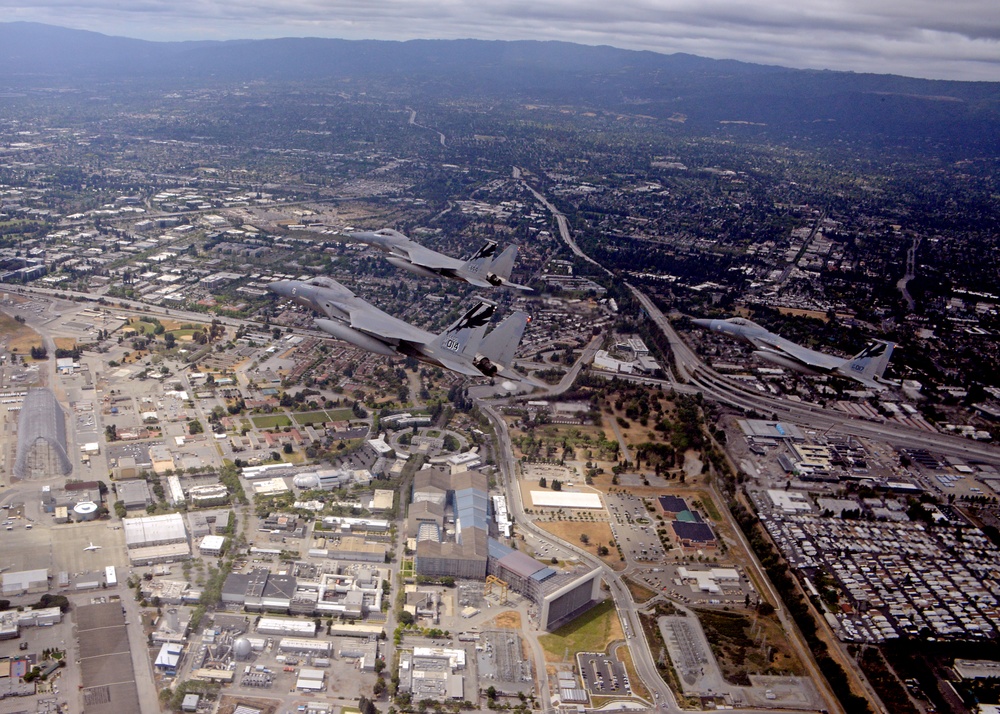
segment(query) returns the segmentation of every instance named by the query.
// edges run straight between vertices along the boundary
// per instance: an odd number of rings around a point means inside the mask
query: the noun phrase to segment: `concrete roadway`
[[[525,188],[541,203],[545,206],[556,219],[561,238],[575,255],[600,269],[609,276],[614,276],[609,270],[582,251],[573,239],[569,229],[568,222],[565,215],[561,212],[523,178],[521,170],[514,166],[513,176],[520,181]]]

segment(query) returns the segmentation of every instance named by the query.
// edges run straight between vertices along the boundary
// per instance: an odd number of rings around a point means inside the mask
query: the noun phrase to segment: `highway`
[[[930,449],[949,456],[1000,463],[1000,448],[954,435],[929,432],[899,423],[870,421],[815,404],[794,401],[757,392],[712,370],[703,363],[678,335],[667,318],[646,295],[632,285],[628,285],[656,325],[667,338],[671,347],[679,375],[687,381],[688,385],[670,385],[679,391],[683,387],[694,388],[707,398],[744,410],[756,411],[769,417],[775,413],[780,418],[819,430],[831,429],[849,435],[887,442],[899,447]]]

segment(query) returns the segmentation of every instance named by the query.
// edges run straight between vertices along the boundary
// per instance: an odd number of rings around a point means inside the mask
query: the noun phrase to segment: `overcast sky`
[[[0,16],[5,21],[27,20],[150,40],[213,40],[288,37],[333,37],[359,39],[465,38],[559,40],[671,53],[685,52],[702,56],[804,68],[850,70],[932,78],[1000,81],[1000,2],[991,0],[239,0],[0,0]]]

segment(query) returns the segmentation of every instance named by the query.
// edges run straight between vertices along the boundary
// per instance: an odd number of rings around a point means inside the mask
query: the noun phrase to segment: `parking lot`
[[[577,654],[577,664],[585,686],[593,696],[629,696],[631,688],[627,673],[623,663],[612,656],[602,653],[582,652]]]
[[[616,493],[607,495],[606,499],[611,517],[612,532],[628,562],[640,564],[662,563],[668,558],[656,531],[659,522],[655,520],[655,514],[649,513],[643,499],[629,494]]]

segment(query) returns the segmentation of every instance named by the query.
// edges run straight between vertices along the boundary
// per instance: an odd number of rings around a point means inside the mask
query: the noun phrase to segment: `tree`
[[[547,480],[544,476],[539,479],[539,487],[542,488],[546,488],[547,486]]]
[[[292,454],[293,452],[293,448],[291,443],[285,443],[283,447],[283,450],[284,454]]]
[[[589,535],[585,533],[580,533],[579,538],[580,542],[584,544],[589,544],[590,540]]]
[[[203,425],[201,423],[199,419],[193,419],[188,422],[188,426],[190,435],[195,435],[203,433],[204,431]]]
[[[397,618],[400,624],[405,626],[409,626],[414,624],[414,615],[408,611],[404,611],[400,612]]]
[[[552,490],[557,491],[561,491],[562,489],[562,483],[560,480],[554,479],[552,483]]]
[[[173,333],[166,333],[164,336],[164,341],[166,349],[173,349],[176,345],[176,339]]]

